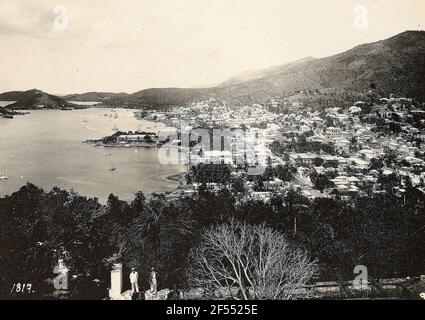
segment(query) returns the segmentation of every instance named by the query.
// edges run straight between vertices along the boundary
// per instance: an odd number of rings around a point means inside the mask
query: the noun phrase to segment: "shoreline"
[[[100,143],[83,141],[83,143],[92,144],[96,147],[115,148],[155,148],[159,147],[155,144],[139,144],[141,143],[136,144],[136,143],[121,144],[113,143],[115,144]]]
[[[75,189],[81,194],[105,200],[110,192],[127,199],[132,199],[134,193],[141,191],[148,194],[153,192],[157,193],[174,192],[179,185],[178,178],[167,179],[168,175],[178,174],[185,167],[170,165],[159,166],[156,154],[157,143],[138,141],[119,144],[115,143],[100,143],[97,148],[95,143],[82,143],[88,138],[100,137],[114,133],[109,130],[114,123],[102,116],[110,109],[96,108],[87,108],[83,110],[73,110],[63,113],[65,110],[31,110],[31,116],[23,118],[17,122],[10,121],[10,127],[3,140],[0,148],[6,155],[7,149],[12,148],[11,140],[20,142],[25,137],[18,135],[18,140],[12,140],[8,137],[15,137],[14,131],[20,132],[21,121],[31,134],[35,133],[34,141],[42,143],[42,149],[52,153],[61,150],[56,160],[51,163],[52,172],[58,172],[55,176],[49,171],[43,177],[38,169],[39,165],[37,161],[30,167],[27,163],[20,165],[8,158],[3,161],[0,171],[5,168],[9,177],[8,181],[0,181],[1,194],[8,195],[18,191],[28,180],[48,190],[53,186],[68,189]],[[122,129],[151,134],[153,138],[157,130],[162,130],[163,125],[158,122],[135,119],[134,113],[123,108],[118,108],[120,118],[116,120],[118,128],[123,123]],[[68,160],[66,156],[70,150],[70,156],[74,150],[79,150],[75,160]],[[18,147],[13,147],[20,154],[24,154],[22,144]],[[47,127],[40,136],[39,126]],[[146,180],[135,178],[139,175],[142,177],[147,176]],[[0,115],[0,122],[6,123],[7,119],[2,119]],[[19,162],[26,162],[21,155]],[[32,145],[28,150],[32,151],[36,149]],[[56,119],[64,118],[63,124]],[[102,185],[111,183],[111,188]],[[116,172],[108,170],[117,167]],[[68,137],[70,129],[74,133]],[[86,168],[92,168],[86,174]],[[90,163],[93,159],[97,164]],[[99,126],[93,123],[99,121]],[[89,123],[84,123],[85,118]]]
[[[170,175],[165,178],[172,181],[180,182],[184,180],[187,173],[186,171],[179,173]]]

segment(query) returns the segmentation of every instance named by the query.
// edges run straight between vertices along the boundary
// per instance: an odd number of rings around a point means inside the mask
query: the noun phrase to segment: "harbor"
[[[103,115],[111,113],[109,108],[93,108],[81,110],[66,111],[56,110],[34,110],[28,115],[11,120],[0,118],[0,128],[2,135],[0,142],[0,195],[7,195],[15,192],[29,181],[47,190],[55,186],[76,191],[90,197],[96,197],[104,203],[111,192],[126,200],[131,200],[136,192],[141,191],[148,193],[172,191],[178,186],[178,182],[167,179],[168,176],[184,171],[186,167],[179,165],[163,165],[158,162],[158,151],[155,145],[137,143],[133,144],[134,148],[125,147],[125,144],[102,146],[87,145],[81,142],[89,138],[98,139],[113,134],[112,128],[116,125],[122,132],[137,131],[152,132],[152,136],[167,126],[136,119],[131,111],[124,109],[117,109],[118,118]]]

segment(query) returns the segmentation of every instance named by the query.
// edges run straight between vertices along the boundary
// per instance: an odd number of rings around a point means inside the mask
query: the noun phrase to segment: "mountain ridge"
[[[328,57],[304,61],[294,65],[284,65],[282,69],[264,77],[252,80],[233,86],[224,88],[233,96],[243,96],[248,88],[257,95],[259,99],[264,97],[269,98],[273,96],[286,96],[302,90],[309,90],[331,88],[337,88],[358,91],[368,90],[373,87],[384,96],[392,93],[416,98],[425,101],[425,31],[413,31],[402,33],[387,39],[371,43],[359,45],[347,51]]]
[[[217,97],[229,99],[237,104],[261,103],[274,98],[283,98],[304,90],[317,90],[330,88],[360,92],[364,92],[373,89],[376,93],[386,96],[392,94],[414,98],[425,102],[425,31],[406,31],[390,38],[370,43],[360,44],[349,50],[324,58],[313,58],[309,57],[292,62],[255,71],[242,73],[225,81],[214,87],[206,88],[150,88],[131,93],[91,92],[64,96],[58,99],[81,101],[101,101],[110,106],[125,105],[131,107],[147,106],[160,107],[184,104],[199,100]],[[14,91],[0,95],[0,100],[8,100],[1,97],[15,97],[18,92]]]
[[[26,109],[38,109],[42,108],[49,109],[61,109],[71,107],[75,106],[74,105],[57,96],[52,95],[37,89],[33,89],[25,91],[16,91],[8,92],[0,94],[0,100],[7,101],[17,101],[9,105],[7,105],[7,109],[19,110]]]

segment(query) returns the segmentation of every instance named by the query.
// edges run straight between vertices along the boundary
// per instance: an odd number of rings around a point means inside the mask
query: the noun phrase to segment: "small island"
[[[14,116],[17,115],[23,115],[28,113],[23,112],[19,112],[11,110],[9,110],[3,107],[0,107],[0,118],[13,119]]]
[[[83,143],[94,144],[97,146],[112,147],[123,147],[127,148],[134,147],[138,147],[153,148],[159,146],[158,135],[152,132],[138,131],[130,131],[126,132],[118,131],[113,134],[109,136],[104,137],[100,139],[88,139]]]

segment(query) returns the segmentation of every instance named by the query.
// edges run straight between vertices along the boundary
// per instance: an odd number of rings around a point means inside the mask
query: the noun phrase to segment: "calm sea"
[[[16,101],[0,101],[0,107],[2,107],[6,106],[15,102]]]
[[[135,119],[131,110],[119,109],[94,109],[67,111],[36,110],[25,116],[16,116],[12,119],[0,119],[0,175],[4,172],[10,179],[0,181],[0,195],[9,194],[17,190],[28,181],[49,190],[54,186],[74,190],[82,195],[98,197],[103,203],[110,193],[114,193],[124,200],[131,200],[138,190],[146,193],[172,191],[178,183],[167,179],[168,176],[184,171],[184,165],[161,165],[157,157],[157,149],[131,148],[112,148],[98,147],[81,143],[86,139],[102,137],[113,133],[112,128],[116,127],[122,131],[138,129],[155,132],[165,127],[164,125]]]

